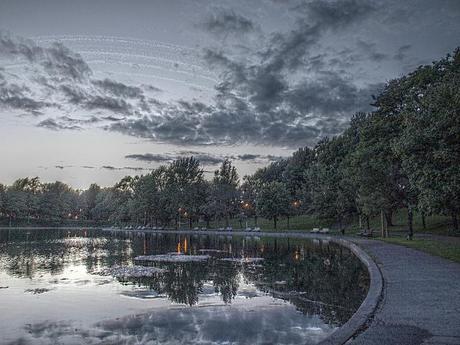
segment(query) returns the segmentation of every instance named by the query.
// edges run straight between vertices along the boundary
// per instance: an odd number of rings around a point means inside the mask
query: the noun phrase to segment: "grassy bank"
[[[403,238],[387,238],[382,240],[388,243],[396,244],[419,250],[430,254],[452,260],[460,263],[460,246],[458,241],[448,241],[436,239],[414,239],[410,241]]]

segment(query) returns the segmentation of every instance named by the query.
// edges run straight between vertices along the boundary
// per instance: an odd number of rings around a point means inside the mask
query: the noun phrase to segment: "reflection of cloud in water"
[[[166,270],[154,267],[136,266],[112,266],[111,268],[105,269],[97,273],[103,275],[111,275],[117,278],[133,278],[148,277],[152,277],[160,273],[166,272],[164,271]]]
[[[265,260],[263,258],[259,258],[253,257],[255,258],[246,257],[248,258],[227,258],[219,259],[222,261],[238,263],[248,263],[248,264],[260,262]]]
[[[157,309],[153,312],[98,322],[91,327],[81,327],[77,324],[66,322],[45,322],[27,326],[26,328],[31,338],[22,338],[22,344],[47,344],[51,343],[68,344],[206,344],[261,344],[265,343],[276,344],[315,344],[324,338],[332,329],[322,323],[320,319],[305,317],[288,304],[269,304],[267,299],[262,298],[263,305],[249,303],[236,307],[222,306],[185,308],[181,307],[165,309]]]
[[[170,253],[168,254],[154,255],[150,255],[138,256],[133,259],[136,261],[141,261],[164,262],[172,262],[176,263],[191,262],[200,262],[209,260],[211,256],[205,255],[182,255],[174,253]]]
[[[119,293],[123,296],[134,298],[145,299],[150,299],[167,298],[167,295],[163,294],[160,294],[152,290],[146,290],[142,289],[144,290],[129,290]]]

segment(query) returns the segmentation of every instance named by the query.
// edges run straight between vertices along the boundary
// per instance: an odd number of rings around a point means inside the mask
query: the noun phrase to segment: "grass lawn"
[[[294,231],[309,231],[316,227],[328,227],[331,225],[329,221],[319,220],[314,217],[306,215],[301,215],[299,216],[291,217],[289,221],[289,226],[286,218],[279,219],[277,223],[277,231],[285,231],[289,230]],[[274,226],[273,220],[269,220],[261,217],[259,217],[257,221],[257,226],[266,231],[275,231]],[[236,229],[244,229],[246,226],[246,220],[243,220],[240,225],[239,219],[230,219],[229,225]],[[225,221],[221,220],[220,222],[212,221],[210,224],[212,229],[213,228],[225,227]],[[252,228],[256,226],[255,222],[253,217],[247,219],[247,226]],[[197,225],[200,226],[205,226],[205,223]]]
[[[411,241],[407,240],[404,238],[387,238],[383,239],[379,239],[386,242],[401,245],[419,250],[433,255],[438,256],[455,261],[460,263],[460,241],[456,238],[452,239],[452,241],[436,239],[414,239]]]
[[[277,229],[279,231],[291,230],[302,231],[309,231],[316,227],[320,228],[325,227],[332,228],[336,228],[336,221],[320,219],[310,215],[301,215],[290,218],[289,227],[286,218],[279,219]],[[420,215],[414,212],[414,233],[430,233],[438,235],[452,235],[450,222],[450,218],[445,216],[435,215],[426,217],[426,228],[423,230],[422,220]],[[407,230],[407,210],[401,209],[393,214],[393,226],[389,227],[389,232],[390,236],[402,236]],[[273,221],[259,217],[258,220],[258,225],[262,230],[273,231],[274,229]],[[359,232],[358,218],[356,217],[346,225],[346,234],[353,234]],[[370,219],[370,226],[376,235],[380,234],[381,223],[380,216],[375,216]],[[241,224],[238,219],[232,219],[229,224],[235,229],[246,228],[246,220],[243,220]],[[211,228],[225,227],[225,223],[222,219],[220,222],[214,221],[211,222]],[[255,226],[254,218],[247,218],[247,224],[250,228]],[[205,223],[196,224],[195,222],[194,226],[205,226]]]

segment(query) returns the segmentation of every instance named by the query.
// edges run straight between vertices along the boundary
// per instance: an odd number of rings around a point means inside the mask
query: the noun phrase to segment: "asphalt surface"
[[[389,344],[410,345],[428,344],[433,345],[445,345],[460,344],[460,264],[412,249],[379,241],[359,239],[353,241],[366,251],[376,262],[382,273],[384,282],[382,298],[374,315],[369,322],[367,328],[346,344],[355,345],[385,345]]]

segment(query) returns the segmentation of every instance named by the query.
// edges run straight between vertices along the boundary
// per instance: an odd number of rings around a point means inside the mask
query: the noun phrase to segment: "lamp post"
[[[299,207],[301,203],[299,200],[295,200],[292,202],[292,206],[294,209],[294,214],[295,216],[297,212],[296,212]],[[290,229],[289,218],[289,214],[288,217],[288,230]]]
[[[250,203],[248,202],[243,202],[242,200],[242,203],[243,213],[245,217],[245,221],[246,229],[248,228],[248,224],[247,215],[245,211],[249,210],[251,207]]]
[[[181,214],[183,211],[184,211],[182,207],[179,207],[178,210],[178,228],[180,231],[180,224],[181,218],[180,220]]]

